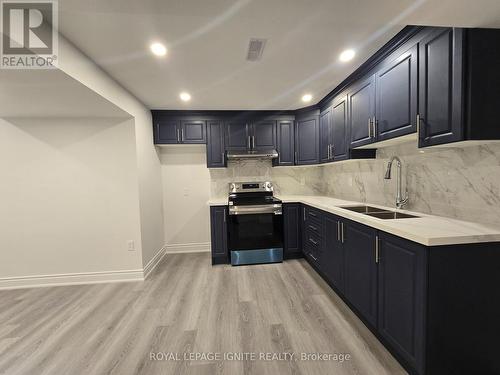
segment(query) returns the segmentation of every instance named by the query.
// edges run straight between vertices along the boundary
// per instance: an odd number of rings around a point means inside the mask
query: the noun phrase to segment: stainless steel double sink
[[[371,206],[365,205],[361,205],[359,206],[338,207],[340,208],[360,213],[377,218],[382,219],[394,219],[415,218],[419,218],[419,216],[408,214],[390,210],[387,210]]]

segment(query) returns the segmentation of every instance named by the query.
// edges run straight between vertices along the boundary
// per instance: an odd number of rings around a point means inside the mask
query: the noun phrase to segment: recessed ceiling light
[[[341,53],[339,57],[340,61],[345,62],[349,61],[354,58],[355,54],[355,51],[351,49],[347,49]]]
[[[157,56],[165,56],[167,52],[167,48],[161,43],[152,43],[150,46],[150,48],[153,54]]]
[[[310,102],[312,99],[312,95],[310,94],[306,94],[302,96],[302,101],[305,102]]]
[[[191,95],[190,94],[186,92],[181,92],[179,96],[181,100],[186,102],[190,100],[191,99]]]

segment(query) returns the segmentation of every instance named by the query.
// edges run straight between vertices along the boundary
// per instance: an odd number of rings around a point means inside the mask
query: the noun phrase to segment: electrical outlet
[[[129,240],[128,242],[127,240],[127,245],[128,251],[135,251],[135,242],[133,240]]]

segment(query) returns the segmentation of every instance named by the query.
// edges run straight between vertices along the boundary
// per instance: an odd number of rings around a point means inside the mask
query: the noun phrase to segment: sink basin
[[[380,212],[386,212],[387,210],[370,206],[364,205],[360,206],[356,206],[340,207],[340,208],[356,212],[366,214]]]
[[[418,218],[419,216],[412,215],[404,213],[391,211],[384,211],[380,212],[377,212],[367,213],[367,215],[381,219],[395,219],[414,218]]]

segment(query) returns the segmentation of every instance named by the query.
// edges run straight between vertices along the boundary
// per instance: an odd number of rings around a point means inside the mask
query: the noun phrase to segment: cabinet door
[[[296,165],[316,164],[319,163],[319,136],[318,121],[317,117],[312,118],[297,120],[296,123]]]
[[[375,256],[376,230],[366,226],[348,221],[343,221],[344,224],[342,229],[344,244],[345,268],[345,296],[363,318],[375,327],[377,323],[377,267]]]
[[[348,139],[348,133],[347,129],[348,124],[347,119],[347,96],[342,96],[335,99],[333,103],[332,110],[332,145],[333,143],[332,152],[334,160],[345,160],[349,158]]]
[[[320,149],[320,162],[327,162],[331,160],[331,156],[330,151],[332,142],[331,141],[332,137],[331,132],[331,108],[324,110],[320,115],[319,125]]]
[[[459,29],[444,28],[430,34],[420,42],[420,61],[419,88],[420,92],[419,107],[420,122],[419,127],[419,147],[448,143],[463,140],[462,98],[463,94],[462,85],[462,59],[463,30]]]
[[[226,163],[224,143],[224,127],[222,121],[207,121],[207,167],[212,168],[225,167]]]
[[[160,118],[155,120],[155,143],[160,144],[175,144],[180,142],[180,121],[175,119],[164,119]]]
[[[351,89],[348,95],[349,121],[350,125],[350,144],[352,148],[371,143],[374,141],[374,136],[371,124],[375,114],[375,83],[374,76],[370,76],[370,77],[360,82]]]
[[[212,264],[227,263],[228,261],[227,234],[227,221],[226,217],[227,213],[227,206],[214,206],[210,208],[211,212],[210,218],[211,220],[211,244],[212,260]]]
[[[294,165],[294,154],[295,146],[294,127],[294,123],[291,119],[286,121],[278,121],[277,126],[277,150],[279,155],[277,160],[277,164],[281,166],[287,166]]]
[[[284,258],[287,259],[300,257],[302,253],[301,238],[301,215],[300,204],[283,204],[284,226]]]
[[[377,141],[388,139],[416,132],[416,121],[418,98],[418,63],[417,59],[418,53],[418,45],[415,46],[397,58],[384,64],[383,68],[376,73],[376,121],[375,125]]]
[[[415,243],[383,233],[379,233],[379,250],[380,258],[379,262],[378,295],[378,328],[379,332],[393,348],[421,374],[424,374],[424,349],[425,339],[424,320],[426,308],[426,248]]]
[[[226,123],[226,150],[243,150],[250,149],[250,143],[249,131],[248,126],[246,122],[237,122],[231,121]]]
[[[330,214],[325,214],[323,227],[324,235],[323,247],[324,245],[323,255],[321,263],[321,267],[329,280],[340,292],[344,292],[344,252],[340,234],[340,218]]]
[[[276,148],[276,121],[272,120],[262,121],[253,123],[251,127],[252,129],[251,135],[252,137],[252,149],[259,150],[272,150]]]
[[[207,138],[206,137],[206,125],[205,121],[197,120],[181,120],[181,143],[190,144],[202,144],[206,143]]]

